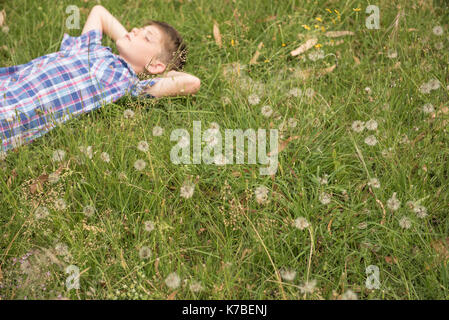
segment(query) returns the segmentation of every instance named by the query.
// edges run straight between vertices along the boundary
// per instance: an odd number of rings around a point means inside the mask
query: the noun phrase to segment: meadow
[[[195,96],[154,99],[134,99],[127,97],[60,125],[32,143],[0,156],[0,299],[402,299],[449,299],[449,165],[449,78],[448,69],[449,53],[448,5],[443,1],[379,1],[328,0],[318,1],[170,0],[46,1],[14,0],[0,3],[6,15],[0,30],[0,67],[22,64],[40,56],[58,51],[64,33],[78,37],[91,7],[100,2],[129,30],[151,19],[169,22],[183,35],[189,49],[185,71],[201,78],[201,89]],[[279,129],[278,169],[271,175],[260,175],[260,164],[174,164],[169,152],[176,143],[170,140],[171,131],[182,128],[192,133],[193,121],[201,121],[202,129]],[[68,29],[66,8],[72,4],[80,9],[80,29]],[[379,8],[379,28],[368,27],[366,8],[372,4]],[[290,53],[306,42],[310,48],[295,56]],[[114,43],[105,36],[102,43],[117,52]],[[79,287],[74,275],[79,272]]]

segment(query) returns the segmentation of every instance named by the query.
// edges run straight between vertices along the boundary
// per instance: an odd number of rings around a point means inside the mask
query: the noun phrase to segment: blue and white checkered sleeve
[[[131,92],[131,95],[134,96],[138,96],[148,98],[153,98],[155,97],[150,94],[145,92],[145,90],[147,87],[151,87],[155,84],[160,80],[163,78],[152,78],[154,79],[143,80],[139,81]]]
[[[101,46],[102,34],[100,30],[94,29],[77,37],[73,37],[68,35],[69,34],[64,34],[62,42],[61,41],[60,51],[66,51],[68,52],[73,51],[77,51],[86,48],[94,49],[99,46]]]

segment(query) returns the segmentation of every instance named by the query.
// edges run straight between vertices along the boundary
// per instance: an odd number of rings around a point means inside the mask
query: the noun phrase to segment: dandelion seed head
[[[423,112],[428,114],[429,113],[433,113],[435,111],[434,107],[431,103],[427,103],[422,106],[422,110]]]
[[[305,293],[310,294],[315,290],[317,282],[315,279],[311,279],[313,280],[305,281],[302,286],[299,287],[301,293]]]
[[[296,127],[297,125],[297,120],[294,118],[289,118],[287,124],[288,122],[288,126],[292,128]]]
[[[139,141],[137,146],[138,150],[142,151],[143,152],[147,152],[149,149],[149,145],[147,141]]]
[[[139,257],[142,259],[147,259],[151,257],[152,256],[152,252],[150,248],[146,246],[144,246],[140,248],[139,253]]]
[[[261,204],[265,204],[268,203],[268,189],[264,186],[260,186],[255,189],[255,195],[257,203]]]
[[[100,156],[101,159],[105,162],[109,163],[110,161],[110,157],[108,153],[106,152],[102,152]]]
[[[409,229],[411,226],[411,220],[407,217],[403,216],[405,217],[403,217],[399,220],[399,224],[401,228],[405,229]]]
[[[165,280],[165,284],[171,289],[175,289],[179,287],[181,282],[181,280],[177,273],[175,272],[171,273],[170,273]]]
[[[55,201],[55,207],[57,210],[61,210],[61,211],[66,209],[67,207],[66,201],[62,198],[60,198]]]
[[[94,207],[91,205],[85,205],[83,209],[83,213],[88,217],[92,217],[94,215],[95,211],[95,207]]]
[[[144,223],[144,227],[145,231],[150,232],[151,232],[155,229],[155,225],[153,221],[145,221]]]
[[[352,130],[358,133],[362,132],[365,128],[365,123],[362,121],[357,120],[353,122],[351,128],[352,126]]]
[[[319,197],[319,201],[324,205],[326,205],[330,203],[331,201],[331,195],[327,193],[323,192],[322,192]]]
[[[367,145],[371,146],[375,146],[377,143],[378,142],[376,137],[373,135],[369,135],[371,136],[366,137],[364,141]]]
[[[46,218],[49,214],[49,211],[47,207],[45,206],[40,206],[38,207],[37,207],[34,213],[37,220],[38,219],[42,219]]]
[[[190,284],[189,288],[193,293],[197,293],[202,291],[203,289],[203,288],[202,284],[198,281],[192,281]]]
[[[261,110],[262,115],[267,118],[271,116],[273,112],[273,109],[268,105],[266,105],[262,107]]]
[[[413,210],[419,218],[423,219],[424,218],[427,216],[427,208],[421,205],[415,205],[413,209]]]
[[[146,166],[146,162],[144,160],[140,159],[136,160],[134,164],[134,168],[138,171],[142,171]]]
[[[181,187],[180,190],[180,196],[186,199],[190,198],[193,196],[195,185],[186,181]]]
[[[306,218],[302,217],[300,217],[294,220],[294,225],[297,229],[302,230],[303,230],[309,227],[310,225]]]
[[[398,193],[394,192],[391,198],[387,200],[387,206],[390,210],[395,211],[399,209],[401,203],[397,198],[397,194]]]
[[[130,109],[126,109],[123,114],[124,118],[129,119],[134,118],[135,113],[134,112],[134,111]]]
[[[372,131],[373,131],[377,130],[378,126],[378,124],[376,120],[370,119],[372,120],[367,121],[365,125],[366,129]]]
[[[439,36],[443,35],[444,31],[442,27],[440,26],[435,26],[432,30],[432,31],[435,35]]]
[[[260,103],[260,97],[256,94],[251,94],[248,98],[248,103],[251,105],[258,105],[256,104]]]
[[[153,127],[152,134],[153,132],[153,136],[162,136],[164,131],[162,127],[158,126],[154,126],[156,127]]]
[[[296,277],[297,272],[295,270],[291,269],[283,269],[279,270],[280,275],[283,280],[288,281],[293,281]]]

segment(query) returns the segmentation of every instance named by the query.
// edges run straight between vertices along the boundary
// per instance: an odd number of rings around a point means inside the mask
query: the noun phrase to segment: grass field
[[[151,19],[167,21],[181,32],[190,49],[185,71],[202,79],[201,91],[193,97],[134,100],[127,97],[62,125],[29,145],[22,146],[0,160],[0,299],[383,299],[449,299],[449,189],[448,84],[449,10],[443,1],[376,1],[381,13],[379,30],[366,27],[368,1],[292,1],[113,0],[100,2],[129,30]],[[17,0],[0,3],[7,16],[0,35],[0,67],[21,64],[48,53],[58,51],[64,32],[78,37],[90,9],[97,1],[39,1]],[[203,129],[219,124],[220,129],[280,129],[279,168],[274,176],[259,175],[259,164],[207,164],[175,165],[170,159],[170,132],[183,127],[192,133],[193,121],[201,121]],[[66,6],[80,7],[80,29],[66,29]],[[291,56],[290,52],[314,36],[318,43],[300,56]],[[331,38],[327,31],[350,31],[354,34]],[[76,269],[80,271],[79,288],[70,289]],[[213,32],[214,22],[219,28],[222,44],[218,46]],[[193,196],[185,195],[185,183],[194,184]],[[136,170],[136,160],[145,160],[146,167]],[[111,40],[103,37],[103,44],[116,50]],[[147,152],[142,146],[141,140],[149,143]],[[373,271],[379,270],[378,284]]]

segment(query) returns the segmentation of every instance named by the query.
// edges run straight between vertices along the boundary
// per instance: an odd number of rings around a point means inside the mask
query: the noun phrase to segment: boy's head
[[[133,28],[132,31],[126,34],[121,38],[117,39],[116,44],[118,50],[121,57],[131,64],[138,73],[143,72],[154,74],[162,73],[167,70],[182,70],[185,63],[187,50],[185,43],[179,33],[171,26],[164,22],[151,20],[145,24],[143,28]]]

